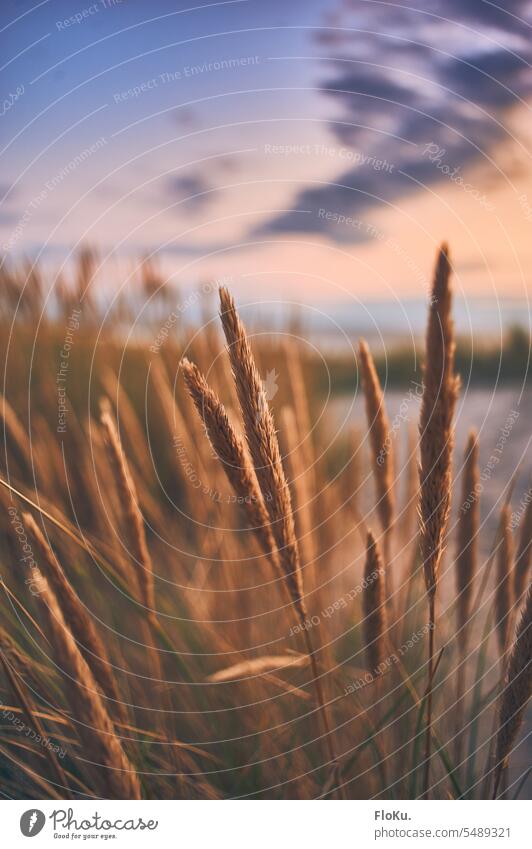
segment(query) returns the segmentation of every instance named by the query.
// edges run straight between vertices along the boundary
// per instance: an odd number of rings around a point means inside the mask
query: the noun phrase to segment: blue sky
[[[83,241],[95,245],[109,261],[156,253],[169,276],[193,282],[206,276],[232,275],[236,286],[309,298],[422,296],[434,249],[442,237],[450,239],[461,289],[467,295],[527,298],[531,263],[532,187],[530,161],[531,5],[520,0],[498,5],[482,0],[439,0],[417,5],[377,0],[197,3],[46,0],[2,3],[1,23],[3,115],[0,238],[4,251],[15,259],[26,255],[56,266],[68,260]]]

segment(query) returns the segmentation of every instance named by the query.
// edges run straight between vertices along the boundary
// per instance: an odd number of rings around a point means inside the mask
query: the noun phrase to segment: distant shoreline
[[[523,327],[515,326],[505,334],[502,345],[484,344],[478,340],[458,339],[456,351],[456,370],[468,385],[492,386],[496,384],[530,385],[531,381],[532,355],[530,335]],[[402,345],[394,346],[375,356],[375,362],[379,376],[384,386],[395,387],[422,382],[422,368],[421,347]],[[325,357],[328,375],[320,370],[315,380],[317,390],[322,394],[330,391],[336,395],[354,392],[358,378],[353,355],[338,354]]]

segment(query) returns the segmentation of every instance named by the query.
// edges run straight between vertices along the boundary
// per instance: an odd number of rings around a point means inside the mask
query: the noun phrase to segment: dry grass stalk
[[[439,571],[450,508],[452,476],[451,471],[454,436],[452,422],[458,391],[459,382],[454,373],[454,331],[451,313],[450,265],[447,246],[442,244],[437,261],[433,283],[426,339],[423,394],[420,417],[420,508],[421,554],[429,606],[429,644],[424,796],[428,795],[430,771],[432,707],[432,684],[434,660],[435,600]]]
[[[151,617],[155,616],[155,608],[153,570],[151,560],[147,546],[143,518],[138,503],[136,488],[127,463],[113,417],[108,406],[104,404],[101,416],[101,423],[103,427],[106,439],[106,443],[114,474],[114,478],[119,495],[135,566],[135,574],[142,602]]]
[[[42,566],[49,582],[58,600],[78,647],[103,694],[111,700],[112,704],[111,712],[120,723],[128,724],[127,712],[120,696],[106,650],[89,613],[74,590],[49,544],[32,516],[26,512],[23,517],[26,528],[33,535],[39,550]]]
[[[309,661],[307,654],[295,655],[269,655],[241,662],[220,670],[208,676],[206,680],[212,683],[217,683],[230,681],[262,675],[267,672],[276,672],[290,668],[298,668],[307,665]]]
[[[513,542],[510,522],[511,518],[511,509],[509,504],[504,504],[501,513],[501,536],[499,542],[496,561],[497,565],[496,575],[495,606],[496,629],[500,655],[503,662],[508,645],[509,630],[512,605],[511,579],[513,562]]]
[[[415,427],[413,423],[409,423],[407,445],[407,459],[405,463],[406,473],[404,500],[404,507],[402,511],[400,525],[402,529],[404,539],[407,544],[411,542],[416,535],[417,525],[417,512],[419,497],[418,449],[418,435]]]
[[[43,743],[49,743],[49,738],[33,706],[31,696],[21,684],[18,675],[11,666],[11,662],[0,651],[0,661],[4,669],[5,674],[13,692],[19,703],[22,713],[29,728],[33,728],[37,733]],[[52,770],[60,788],[64,792],[60,794],[66,798],[71,798],[69,787],[64,771],[60,765],[55,752],[50,746],[44,745],[45,752],[49,759]]]
[[[212,459],[204,454],[202,441],[198,444],[196,440],[191,416],[186,416],[183,411],[183,404],[177,402],[175,392],[169,380],[166,368],[161,360],[154,359],[150,363],[150,381],[153,387],[162,416],[162,421],[173,447],[172,456],[172,469],[187,505],[187,512],[202,524],[210,524],[211,505],[203,496],[201,489],[194,486],[194,476],[205,481],[208,476],[207,470]]]
[[[532,587],[529,587],[528,593],[509,658],[505,687],[500,700],[499,717],[499,726],[496,742],[496,760],[493,797],[496,798],[499,785],[503,772],[507,765],[514,744],[522,724],[526,707],[532,692]]]
[[[342,471],[342,495],[345,502],[354,513],[358,515],[358,504],[361,480],[361,462],[362,460],[361,435],[357,427],[353,426],[349,430],[347,442],[348,459]]]
[[[464,453],[464,466],[462,480],[462,494],[458,527],[457,553],[456,557],[455,570],[457,601],[458,657],[456,712],[458,725],[455,741],[455,758],[460,763],[462,743],[462,734],[460,724],[464,709],[463,701],[465,686],[466,658],[468,649],[469,623],[472,612],[472,603],[474,580],[477,571],[480,516],[480,504],[478,496],[480,478],[478,437],[476,431],[470,430]]]
[[[279,566],[273,538],[270,528],[269,519],[254,471],[242,441],[232,426],[223,405],[214,392],[209,386],[197,366],[184,359],[181,363],[187,388],[192,398],[199,415],[205,426],[209,440],[237,497],[242,500],[242,505],[249,527],[253,530],[262,550],[274,565]]]
[[[63,459],[58,453],[50,428],[43,415],[32,416],[31,431],[32,456],[35,470],[36,484],[38,489],[45,489],[55,494],[55,500],[60,500],[62,491],[62,478],[64,478]]]
[[[362,601],[364,618],[363,627],[365,644],[369,667],[373,674],[378,675],[383,666],[383,662],[385,658],[386,630],[385,596],[383,583],[384,575],[384,569],[382,559],[375,538],[369,530],[367,534],[365,568],[364,572],[365,586]]]
[[[26,431],[12,407],[6,398],[0,392],[0,420],[2,423],[4,434],[4,441],[7,435],[10,441],[11,452],[15,449],[15,456],[22,471],[32,467],[31,460],[28,454],[28,437]]]
[[[139,592],[136,572],[122,542],[122,538],[116,533],[109,534],[109,523],[114,528],[119,529],[123,520],[123,508],[112,465],[109,461],[109,453],[102,429],[94,427],[91,422],[87,421],[85,427],[93,467],[90,472],[93,479],[94,488],[98,494],[98,535],[100,539],[105,539],[107,543],[107,551],[112,561],[121,582],[130,589],[135,598],[139,598]]]
[[[522,522],[517,548],[514,571],[514,598],[516,603],[519,603],[527,584],[531,561],[532,561],[532,487],[530,487],[525,495],[526,507]]]
[[[70,680],[65,690],[80,739],[82,743],[86,760],[98,767],[94,771],[95,779],[101,786],[103,798],[128,799],[141,799],[141,791],[138,777],[121,744],[105,706],[92,673],[78,648],[70,630],[66,624],[59,604],[47,581],[37,568],[32,569],[32,581],[43,603],[42,607],[56,663]]]
[[[317,484],[317,465],[314,447],[312,420],[310,410],[309,399],[305,384],[305,380],[300,347],[294,339],[289,339],[285,346],[285,360],[289,384],[290,397],[293,407],[297,412],[297,418],[300,446],[306,479],[306,486],[309,492],[315,496],[319,491]],[[309,510],[313,516],[313,525],[316,526],[319,512],[319,499],[315,498]]]
[[[434,279],[426,340],[426,356],[424,370],[424,387],[420,418],[420,486],[421,549],[427,593],[432,597],[436,592],[439,570],[450,507],[451,487],[451,466],[454,437],[452,423],[459,383],[454,373],[454,330],[451,315],[450,267],[447,249],[444,244],[439,254]]]
[[[472,430],[469,434],[464,453],[464,466],[462,482],[462,495],[458,525],[457,553],[455,566],[458,624],[460,633],[458,642],[464,651],[467,643],[468,625],[471,614],[474,578],[477,570],[478,560],[478,537],[480,521],[480,504],[478,496],[480,478],[479,465],[479,452],[478,437],[476,431]]]
[[[300,348],[295,340],[289,339],[285,345],[285,358],[292,402],[298,413],[299,430],[302,437],[302,450],[307,468],[314,472],[314,461],[312,439],[312,426],[308,395],[306,390]]]
[[[123,424],[123,431],[127,437],[127,449],[134,454],[138,467],[142,472],[144,478],[149,481],[153,480],[153,467],[149,453],[146,449],[146,439],[134,407],[129,397],[114,371],[109,367],[103,367],[100,377],[100,382],[104,390],[114,407],[117,420]]]
[[[312,668],[312,672],[328,755],[332,763],[337,761],[318,665],[309,630],[305,627],[306,609],[303,594],[303,583],[289,487],[283,469],[280,451],[273,419],[248,339],[235,307],[234,302],[227,289],[220,287],[221,319],[225,335],[248,445],[260,488],[267,507],[283,573],[292,603],[303,626],[303,631]]]
[[[278,549],[280,561],[292,602],[300,618],[304,621],[306,612],[303,596],[303,588],[298,546],[295,532],[290,493],[282,465],[281,456],[273,418],[245,331],[236,311],[232,297],[223,286],[220,290],[221,318],[225,334],[248,445],[259,485],[268,511],[273,535]]]
[[[281,410],[280,416],[285,448],[285,455],[284,459],[288,470],[294,498],[294,514],[298,541],[304,566],[312,569],[316,559],[316,551],[314,540],[313,516],[311,510],[311,493],[308,486],[309,480],[306,473],[305,461],[297,419],[293,408],[285,405]]]
[[[0,654],[16,669],[26,675],[31,676],[37,664],[24,652],[19,648],[15,640],[10,636],[8,632],[4,627],[0,626]]]
[[[373,359],[365,340],[361,340],[359,344],[359,357],[369,433],[372,451],[373,469],[377,495],[377,511],[383,531],[388,537],[392,527],[395,509],[393,489],[394,481],[394,469],[393,446],[390,436],[390,426],[386,412],[383,393]]]
[[[139,600],[146,610],[148,616],[141,624],[148,650],[152,659],[155,680],[161,682],[164,678],[164,672],[154,635],[158,628],[158,624],[155,606],[153,567],[146,540],[143,517],[140,509],[137,491],[120,440],[108,400],[104,399],[101,403],[102,409],[101,422],[114,476],[115,484],[118,492],[123,519],[131,550],[134,580],[139,594]],[[163,703],[169,706],[168,694],[163,694]]]

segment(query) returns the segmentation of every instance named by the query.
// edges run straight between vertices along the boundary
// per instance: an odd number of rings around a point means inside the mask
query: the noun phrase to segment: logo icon
[[[277,393],[278,389],[277,378],[278,380],[278,375],[275,369],[271,369],[273,370],[268,371],[265,380],[262,380],[262,386],[266,400],[267,401],[272,401]]]
[[[258,400],[258,408],[256,414],[256,422],[259,424],[268,409],[268,402],[274,398],[278,390],[278,383],[277,385],[278,374],[274,369],[267,372],[266,379],[261,379],[261,391]]]
[[[23,835],[27,837],[33,837],[40,833],[45,824],[46,818],[44,813],[38,809],[31,809],[23,813],[20,819],[20,829]]]

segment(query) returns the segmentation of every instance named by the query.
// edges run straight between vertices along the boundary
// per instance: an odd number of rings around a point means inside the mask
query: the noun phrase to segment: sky
[[[96,247],[108,268],[120,269],[146,256],[155,256],[167,279],[190,285],[206,279],[224,279],[249,300],[275,299],[312,304],[378,300],[426,299],[434,253],[443,238],[450,243],[458,296],[501,302],[516,298],[527,310],[532,265],[531,58],[532,3],[516,0],[499,5],[485,0],[429,0],[423,3],[370,0],[230,0],[221,3],[120,0],[3,0],[0,13],[2,99],[0,150],[0,247],[9,262],[29,258],[55,270],[65,267],[83,243]]]

